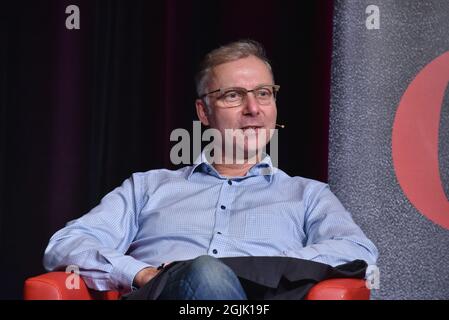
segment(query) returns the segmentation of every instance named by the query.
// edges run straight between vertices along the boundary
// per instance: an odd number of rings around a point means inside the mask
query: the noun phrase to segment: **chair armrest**
[[[68,289],[66,285],[66,280],[68,275],[64,272],[51,272],[29,278],[25,281],[24,288],[24,299],[27,300],[113,300],[119,298],[119,293],[114,291],[101,292],[89,289],[81,277],[80,276],[79,289]]]
[[[79,289],[68,289],[65,283],[68,275],[64,272],[51,272],[29,278],[25,281],[24,290],[24,300],[115,300],[120,297],[119,293],[115,291],[111,291],[101,292],[89,289],[80,277]],[[370,296],[370,291],[365,285],[365,280],[361,279],[354,279],[344,278],[342,279],[331,279],[322,281],[312,287],[306,297],[306,300],[368,300]]]
[[[339,279],[333,279],[325,280],[320,282],[310,289],[306,297],[306,300],[369,300],[370,296],[370,290],[366,287],[364,279],[343,278]]]

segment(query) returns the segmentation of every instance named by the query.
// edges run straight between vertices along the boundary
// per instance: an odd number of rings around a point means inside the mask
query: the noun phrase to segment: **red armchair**
[[[101,292],[89,289],[80,277],[79,289],[68,289],[65,284],[67,277],[66,272],[51,272],[26,279],[24,287],[24,300],[115,300],[119,298],[119,293],[114,291]],[[370,291],[365,285],[365,280],[359,279],[331,279],[323,281],[317,284],[311,289],[306,297],[307,300],[368,300],[370,296]]]

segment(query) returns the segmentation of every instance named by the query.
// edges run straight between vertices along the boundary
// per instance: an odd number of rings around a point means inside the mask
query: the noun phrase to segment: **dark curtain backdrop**
[[[68,221],[82,215],[98,203],[102,196],[117,186],[134,172],[160,168],[176,168],[170,163],[169,152],[174,143],[169,140],[170,132],[177,127],[192,130],[192,120],[197,120],[194,108],[195,92],[193,79],[197,64],[205,53],[221,44],[242,38],[252,38],[264,44],[271,59],[277,83],[281,85],[278,103],[278,122],[287,125],[279,134],[279,166],[291,175],[299,175],[327,181],[328,121],[332,16],[332,1],[238,1],[234,0],[218,1],[161,1],[55,0],[25,1],[1,1],[0,21],[0,194],[1,298],[21,298],[24,278],[44,272],[42,255],[50,236]],[[79,5],[81,13],[81,30],[65,29],[65,7],[71,4]]]

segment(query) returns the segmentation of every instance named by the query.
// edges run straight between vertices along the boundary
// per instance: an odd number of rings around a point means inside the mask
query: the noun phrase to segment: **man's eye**
[[[239,92],[235,91],[231,91],[226,93],[225,93],[223,97],[226,100],[236,100],[241,98],[241,94]]]
[[[259,97],[266,98],[271,96],[271,91],[267,89],[261,89],[257,91],[257,96]]]

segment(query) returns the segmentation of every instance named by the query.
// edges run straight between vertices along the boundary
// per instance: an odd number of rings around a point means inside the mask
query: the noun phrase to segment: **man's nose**
[[[253,94],[252,92],[247,94],[246,99],[244,106],[244,113],[247,114],[255,115],[259,114],[260,110],[260,106]]]

